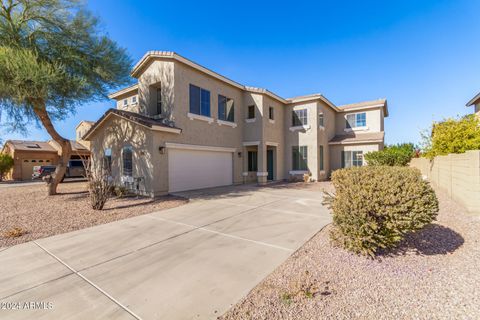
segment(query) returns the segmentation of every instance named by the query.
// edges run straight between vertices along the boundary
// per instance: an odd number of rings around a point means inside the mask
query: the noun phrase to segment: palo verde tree
[[[0,110],[13,130],[26,132],[27,125],[33,122],[44,127],[51,137],[61,146],[60,157],[57,167],[51,179],[47,180],[49,195],[56,194],[57,185],[64,175],[72,152],[70,142],[59,134],[52,122],[61,120],[72,114],[80,104],[105,99],[112,88],[126,84],[129,80],[131,61],[126,52],[99,30],[99,21],[85,7],[81,1],[75,0],[1,0],[0,17]]]

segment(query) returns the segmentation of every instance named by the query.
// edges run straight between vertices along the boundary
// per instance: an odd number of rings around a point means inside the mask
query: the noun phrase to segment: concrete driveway
[[[0,252],[0,319],[214,319],[225,312],[331,220],[328,210],[321,205],[321,193],[294,189],[281,185],[263,188],[240,186],[183,193],[193,200],[187,205],[39,240],[7,248]]]

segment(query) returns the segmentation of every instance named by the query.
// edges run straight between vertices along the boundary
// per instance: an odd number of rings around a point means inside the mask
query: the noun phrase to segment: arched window
[[[133,172],[133,150],[132,146],[124,146],[122,150],[122,164],[123,162],[122,168],[122,172],[123,176],[132,176]]]

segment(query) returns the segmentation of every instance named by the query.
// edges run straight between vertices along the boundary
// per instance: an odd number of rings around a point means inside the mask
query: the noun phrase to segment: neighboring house
[[[472,106],[474,106],[474,113],[478,115],[480,118],[480,93],[478,93],[475,97],[470,100],[466,105],[467,107]]]
[[[83,140],[83,137],[94,124],[96,122],[91,121],[87,121],[83,120],[77,125],[76,130],[76,141],[84,146],[88,149],[90,149],[90,142],[85,140]]]
[[[11,171],[6,176],[6,180],[14,180],[18,181],[23,180],[32,180],[33,166],[52,165],[58,164],[60,147],[55,141],[51,140],[47,142],[43,141],[9,140],[7,140],[4,145],[0,153],[6,153],[11,155],[14,160],[14,165]],[[90,153],[87,146],[84,145],[85,141],[80,140],[78,141],[71,141],[72,149],[72,154],[71,159],[79,159],[85,157],[89,157]],[[93,125],[93,122],[86,128],[83,120],[78,127],[77,125],[77,139],[79,136],[79,129],[86,131]]]
[[[251,182],[267,183],[267,181],[301,179],[305,173],[310,174],[312,180],[326,180],[333,170],[343,167],[364,165],[363,153],[382,149],[384,141],[384,117],[388,116],[387,101],[383,99],[341,106],[337,106],[320,94],[285,99],[265,89],[244,86],[172,52],[153,51],[147,53],[134,67],[131,74],[138,80],[136,84],[108,96],[116,101],[116,109],[109,109],[82,138],[91,141],[91,148],[94,165],[108,164],[115,183],[124,184],[145,194],[154,196],[177,191]]]

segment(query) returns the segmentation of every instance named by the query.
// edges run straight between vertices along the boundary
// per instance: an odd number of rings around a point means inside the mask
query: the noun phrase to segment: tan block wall
[[[437,156],[431,161],[425,158],[418,158],[412,159],[410,166],[417,168],[435,185],[448,193],[452,199],[464,205],[468,211],[480,213],[480,151],[475,150],[460,154],[452,154],[445,156]]]

